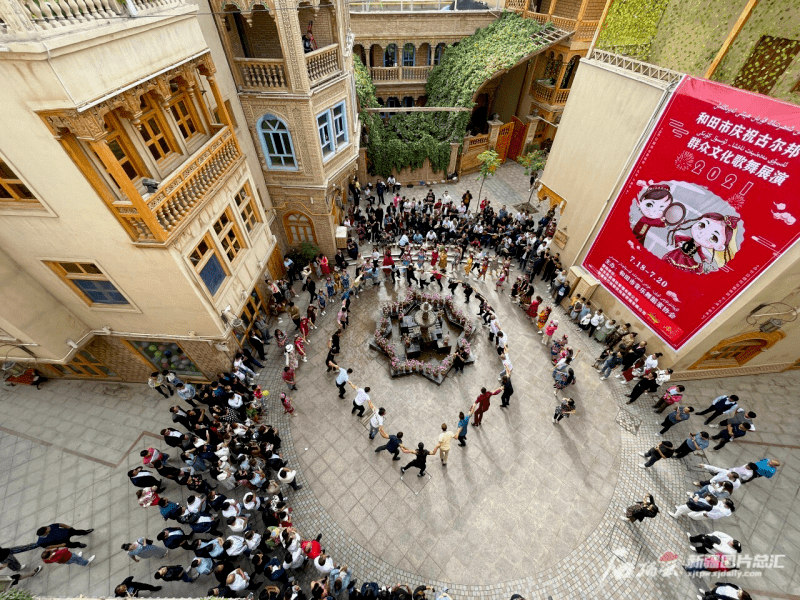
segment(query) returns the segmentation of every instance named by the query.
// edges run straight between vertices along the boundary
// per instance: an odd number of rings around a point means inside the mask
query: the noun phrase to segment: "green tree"
[[[546,161],[546,153],[541,150],[534,150],[523,156],[517,158],[517,162],[525,168],[525,175],[534,175],[534,181],[531,185],[531,193],[529,199],[529,203],[532,198],[535,181],[539,171],[544,168]]]
[[[477,201],[480,206],[480,199],[483,185],[487,177],[494,175],[501,162],[499,155],[495,150],[487,150],[478,155],[477,158],[481,164],[477,180],[481,181],[481,185],[479,191]]]

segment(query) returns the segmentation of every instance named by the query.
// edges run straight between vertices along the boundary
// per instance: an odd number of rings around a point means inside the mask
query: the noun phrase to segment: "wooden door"
[[[508,160],[514,160],[522,153],[524,141],[527,133],[528,125],[515,116],[512,117],[513,129],[507,155]]]
[[[284,276],[285,270],[280,252],[277,246],[276,246],[271,253],[267,264],[267,268],[271,279],[275,280],[280,279]]]
[[[505,161],[514,126],[513,121],[500,127],[496,144],[495,149],[499,156],[501,163]]]

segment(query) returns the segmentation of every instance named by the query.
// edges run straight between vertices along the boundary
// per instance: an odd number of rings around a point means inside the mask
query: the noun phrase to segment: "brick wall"
[[[554,13],[554,16],[573,19],[577,18],[581,5],[581,0],[558,0],[556,6]]]
[[[119,338],[108,336],[96,336],[86,347],[87,351],[116,373],[123,381],[145,383],[153,369],[145,365]]]
[[[298,18],[301,32],[305,35],[309,22],[313,21],[313,35],[317,43],[318,49],[334,43],[334,38],[332,28],[332,19],[330,10],[324,7],[320,7],[319,11],[315,14],[313,9],[308,7],[301,7],[298,11]]]
[[[371,62],[369,66],[380,67],[384,66],[384,61],[383,63],[384,55],[384,49],[378,45],[373,45],[370,50],[371,54]]]
[[[227,35],[233,54],[234,57],[244,57],[245,55],[238,33],[235,22],[236,17],[232,14],[227,14],[225,17],[225,29],[222,34]]]
[[[273,18],[265,11],[253,11],[253,26],[247,28],[247,34],[252,54],[254,58],[282,58],[282,51],[278,31]]]
[[[416,50],[415,61],[415,66],[428,66],[428,56],[430,51],[430,55],[431,65],[433,62],[433,54],[428,43],[424,43]]]

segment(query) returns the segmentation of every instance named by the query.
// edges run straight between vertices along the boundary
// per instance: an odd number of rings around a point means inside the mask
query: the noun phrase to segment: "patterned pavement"
[[[300,367],[295,418],[285,415],[277,399],[281,359],[273,345],[259,380],[271,393],[267,420],[283,432],[284,457],[301,468],[302,491],[288,493],[298,527],[306,538],[323,533],[323,545],[335,561],[349,564],[360,581],[448,586],[454,599],[506,599],[516,592],[530,598],[691,598],[707,581],[689,579],[681,569],[668,577],[647,572],[658,566],[674,565],[687,559],[686,531],[712,530],[703,523],[672,519],[665,513],[684,498],[701,461],[727,467],[769,455],[785,462],[776,478],[755,482],[734,495],[739,510],[718,527],[740,539],[749,555],[782,554],[781,569],[760,569],[761,577],[738,582],[764,599],[800,593],[800,514],[797,430],[800,414],[797,403],[798,373],[686,383],[690,405],[703,406],[718,393],[736,391],[759,415],[757,433],[750,444],[732,444],[702,460],[664,461],[644,472],[639,455],[656,441],[657,422],[643,398],[631,407],[624,404],[625,388],[614,379],[601,383],[591,365],[600,347],[560,319],[579,355],[575,363],[578,384],[569,390],[580,412],[557,426],[550,423],[556,398],[551,389],[549,353],[521,311],[493,290],[486,292],[510,338],[516,392],[507,411],[494,402],[481,428],[470,428],[467,448],[453,447],[446,470],[431,456],[426,477],[400,476],[398,465],[386,453],[375,455],[364,424],[350,414],[352,391],[340,402],[331,376],[322,367],[326,340],[336,322],[332,311],[322,317],[309,349],[309,362]],[[128,575],[150,582],[158,564],[132,563],[118,547],[141,534],[153,537],[165,526],[156,510],[139,508],[124,472],[139,462],[138,451],[157,441],[155,433],[170,423],[167,401],[140,385],[61,380],[51,382],[40,391],[21,386],[0,388],[0,545],[32,542],[36,526],[56,521],[94,528],[87,551],[98,555],[91,567],[51,565],[23,586],[43,597],[105,596]],[[354,368],[353,382],[370,386],[374,403],[388,408],[386,431],[404,431],[407,446],[422,441],[432,448],[443,421],[454,427],[458,411],[467,409],[482,385],[495,386],[500,365],[482,327],[474,335],[477,363],[437,386],[417,376],[390,380],[385,358],[367,347],[381,303],[405,294],[404,286],[366,289],[353,304],[352,325],[343,337],[340,363]],[[513,164],[484,186],[492,199],[521,196],[527,184]],[[619,520],[626,506],[652,492],[663,512],[655,519],[633,526]],[[167,583],[159,596],[202,597],[213,583],[202,580],[193,584]],[[475,184],[465,179],[447,187],[454,196]],[[188,563],[187,553],[171,552],[167,565]],[[678,443],[689,429],[681,424],[666,437]],[[184,501],[186,492],[171,485],[166,496]],[[660,563],[665,552],[675,552],[680,560]],[[24,561],[41,564],[33,552]]]

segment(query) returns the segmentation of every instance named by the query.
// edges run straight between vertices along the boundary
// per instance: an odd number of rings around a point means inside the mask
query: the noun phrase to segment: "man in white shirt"
[[[205,510],[206,502],[206,497],[202,495],[192,495],[187,498],[187,510],[192,513],[196,513]]]
[[[716,531],[709,534],[692,535],[688,534],[690,544],[696,554],[700,554],[719,553],[727,555],[734,555],[740,553],[742,549],[741,543],[736,540],[724,532]]]
[[[370,387],[361,388],[357,388],[352,382],[348,382],[351,387],[356,391],[356,395],[353,401],[353,407],[350,414],[354,414],[358,410],[358,418],[362,417],[365,410],[365,404],[370,403],[370,398],[368,394],[370,390]]]
[[[371,401],[368,401],[368,406],[373,412],[370,422],[369,436],[371,440],[373,440],[384,423],[385,419],[385,408],[382,407],[377,409]]]
[[[247,547],[243,537],[236,535],[232,535],[228,537],[223,545],[223,548],[228,556],[234,557],[242,554]]]
[[[333,559],[322,552],[314,561],[314,566],[319,573],[327,577],[330,574],[334,567]]]
[[[693,485],[700,487],[700,486],[715,485],[729,481],[733,486],[734,491],[738,489],[741,485],[740,475],[732,470],[722,469],[708,465],[703,465],[707,470],[717,473],[708,480],[693,481]]]
[[[444,205],[448,205],[452,204],[453,200],[448,191],[446,189],[445,191],[441,198],[443,206]]]

